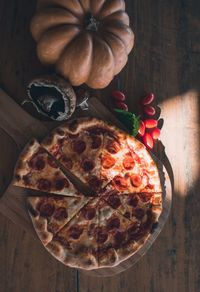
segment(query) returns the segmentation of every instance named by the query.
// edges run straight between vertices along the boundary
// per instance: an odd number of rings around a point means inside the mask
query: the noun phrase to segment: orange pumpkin
[[[129,18],[125,11],[125,4],[124,0],[39,0],[36,14],[33,18],[31,24],[31,31],[33,36],[37,43],[37,53],[40,60],[44,65],[55,67],[55,71],[70,81],[72,85],[77,86],[85,83],[92,88],[104,88],[110,83],[114,76],[120,72],[127,62],[128,55],[133,47],[134,41],[134,35],[129,26]]]

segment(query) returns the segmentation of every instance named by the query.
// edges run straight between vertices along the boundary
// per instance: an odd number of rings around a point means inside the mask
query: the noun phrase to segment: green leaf
[[[114,110],[116,113],[117,117],[125,126],[130,132],[130,133],[132,136],[136,136],[138,133],[140,121],[140,117],[138,115],[138,117],[133,113],[119,109],[114,109]]]

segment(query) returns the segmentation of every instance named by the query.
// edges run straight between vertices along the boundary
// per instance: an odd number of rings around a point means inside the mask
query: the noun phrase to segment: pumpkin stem
[[[94,31],[98,31],[98,28],[100,23],[92,14],[88,14],[86,17],[85,22],[85,26],[86,30]]]

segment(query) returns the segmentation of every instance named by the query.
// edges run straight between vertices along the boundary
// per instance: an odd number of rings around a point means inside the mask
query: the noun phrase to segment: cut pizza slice
[[[46,196],[28,197],[28,211],[32,221],[34,227],[40,239],[44,245],[47,245],[52,239],[55,234],[66,225],[79,210],[87,204],[90,199],[85,197],[81,193],[79,197],[54,196],[52,195]]]
[[[98,261],[99,267],[110,267],[118,265],[122,261],[128,258],[134,254],[144,243],[150,235],[152,231],[153,226],[155,219],[152,210],[148,210],[146,220],[143,221],[139,220],[132,221],[122,215],[116,210],[109,206],[102,198],[99,204],[99,223],[97,235],[98,247]]]
[[[119,192],[115,189],[111,190],[107,190],[103,195],[102,193],[102,197],[111,207],[119,212],[124,216],[134,222],[137,221],[144,222],[147,218],[148,209],[149,210],[151,209],[154,215],[155,221],[158,221],[158,219],[162,211],[162,193],[121,193]]]
[[[42,144],[44,148],[60,162],[64,167],[72,172],[76,176],[84,183],[88,184],[95,191],[102,187],[103,183],[100,179],[100,175],[101,162],[100,157],[103,144],[104,126],[104,122],[98,120],[94,118],[83,118],[78,120],[74,120],[63,125],[56,129],[44,140]]]
[[[109,126],[110,132],[107,132],[104,136],[103,142],[103,146],[101,158],[101,168],[100,177],[108,182],[112,182],[112,186],[114,186],[118,191],[123,192],[162,192],[159,172],[155,162],[154,161],[144,145],[136,139],[134,137],[130,137],[126,132],[121,131],[113,126]]]
[[[79,268],[90,270],[98,267],[98,245],[96,239],[96,231],[98,227],[98,222],[99,218],[98,213],[98,206],[99,198],[94,198],[74,216],[70,222],[66,225],[54,236],[52,240],[46,247],[51,254],[63,263],[69,266]]]
[[[55,161],[41,145],[34,139],[27,146],[23,152],[16,166],[15,172],[14,185],[17,186],[56,194],[71,196],[78,196],[78,191],[74,186],[59,168]]]

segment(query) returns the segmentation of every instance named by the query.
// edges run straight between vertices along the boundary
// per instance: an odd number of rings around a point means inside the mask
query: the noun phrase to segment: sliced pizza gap
[[[94,269],[98,267],[98,244],[96,240],[96,231],[98,227],[99,222],[98,207],[99,202],[99,198],[94,198],[87,203],[57,234],[53,237],[52,241],[47,244],[46,247],[51,254],[63,263],[69,266],[74,267],[82,268],[87,270]]]
[[[23,187],[28,189],[32,189],[56,194],[71,196],[78,196],[78,190],[74,186],[59,168],[56,162],[40,144],[34,139],[26,146],[17,163],[15,170],[15,175],[13,184],[16,186]]]
[[[148,217],[148,213],[152,211],[153,217],[154,215],[155,222],[159,220],[158,219],[162,211],[162,193],[121,193],[116,190],[110,190],[112,191],[107,190],[103,195],[102,193],[102,198],[114,209],[116,210],[122,215],[134,222],[139,222],[140,224],[145,222],[149,219]]]
[[[46,148],[48,152],[56,158],[64,167],[76,176],[80,180],[84,183],[90,186],[93,191],[97,191],[105,186],[109,182],[109,178],[101,175],[101,171],[102,167],[101,162],[102,151],[105,144],[104,141],[108,132],[111,133],[111,131],[106,123],[102,121],[98,120],[94,118],[85,118],[78,121],[76,120],[66,124],[60,127],[55,130],[43,141],[42,145]]]
[[[63,196],[50,195],[46,196],[40,196],[28,197],[27,202],[28,211],[32,221],[34,227],[40,239],[44,245],[47,245],[52,239],[59,231],[61,229],[73,218],[76,214],[80,210],[87,204],[90,199],[83,196],[79,197],[69,197]]]
[[[142,222],[137,220],[131,221],[109,205],[105,200],[101,199],[99,205],[99,223],[97,235],[98,247],[98,264],[99,268],[116,266],[122,261],[131,256],[140,248],[151,234],[153,225],[155,221],[155,219],[151,210],[148,213],[148,220]]]

